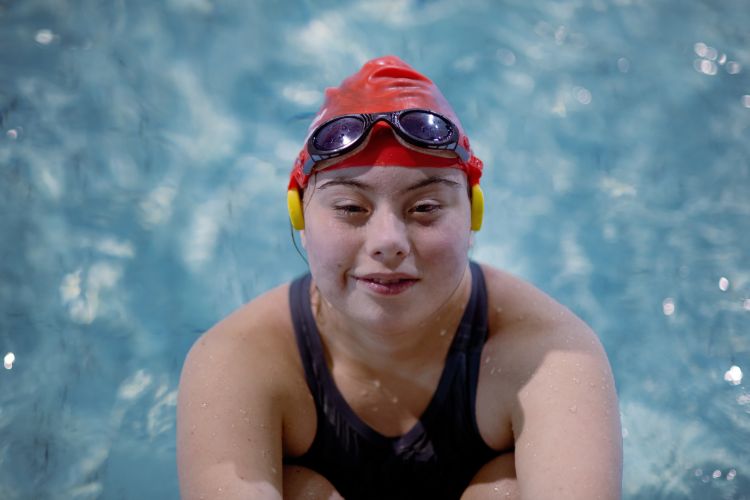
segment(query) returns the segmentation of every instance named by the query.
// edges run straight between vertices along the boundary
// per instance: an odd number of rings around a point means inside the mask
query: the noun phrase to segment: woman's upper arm
[[[282,486],[282,413],[279,381],[283,379],[283,363],[274,363],[274,345],[269,336],[258,332],[238,331],[239,322],[230,318],[216,326],[197,341],[186,358],[180,382],[177,415],[177,456],[181,494],[184,499],[212,498],[220,495],[224,498],[281,498]]]
[[[519,387],[517,403],[512,415],[515,438],[515,457],[517,477],[522,498],[587,499],[619,499],[621,495],[622,453],[621,432],[616,392],[610,367],[604,351],[595,334],[579,320],[573,319],[560,322],[543,331],[529,334],[522,343],[521,354],[518,359],[527,370]]]

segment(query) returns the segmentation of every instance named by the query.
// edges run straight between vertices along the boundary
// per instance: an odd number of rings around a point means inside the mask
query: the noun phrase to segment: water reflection
[[[46,29],[42,29],[37,31],[35,35],[35,41],[42,45],[47,45],[54,41],[55,37],[54,33],[50,30]]]
[[[732,365],[729,370],[726,371],[724,375],[724,380],[728,382],[732,385],[737,385],[741,384],[743,377],[743,373],[740,367],[736,365]]]
[[[711,76],[716,75],[718,71],[718,68],[715,62],[705,59],[697,59],[694,63],[695,70],[701,73]]]
[[[506,48],[501,48],[497,50],[496,55],[497,59],[503,64],[507,66],[513,66],[516,62],[516,57],[513,51]]]
[[[663,314],[667,316],[670,316],[674,314],[675,310],[675,304],[673,299],[671,298],[665,298],[662,304]]]
[[[729,61],[726,66],[726,71],[730,74],[734,75],[740,73],[741,71],[741,65],[738,63],[734,61]]]
[[[722,291],[727,291],[729,287],[729,280],[725,277],[721,277],[719,281],[719,289]]]
[[[729,60],[727,53],[719,53],[717,49],[702,42],[698,42],[694,44],[694,53],[700,57],[694,61],[694,66],[695,70],[701,73],[712,76],[717,74],[719,66],[724,66],[727,73],[731,75],[735,75],[741,72],[741,64],[736,61]]]

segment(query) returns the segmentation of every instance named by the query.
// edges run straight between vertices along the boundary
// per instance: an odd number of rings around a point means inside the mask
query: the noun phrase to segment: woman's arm
[[[621,497],[622,454],[621,431],[616,393],[610,366],[598,338],[584,323],[567,312],[560,321],[530,329],[519,337],[516,373],[523,374],[512,418],[515,441],[515,464],[521,498],[528,499],[548,498],[577,500],[598,499],[615,500]]]
[[[325,477],[310,469],[299,466],[284,466],[283,473],[283,480],[284,498],[289,500],[306,499],[335,500],[342,500],[343,498],[331,483]]]
[[[284,378],[283,363],[279,363],[276,336],[262,330],[265,326],[248,320],[247,313],[236,313],[217,325],[198,340],[189,352],[183,368],[179,391],[177,415],[177,453],[181,497],[185,500],[206,498],[243,499],[249,498],[282,499],[282,389],[280,383]]]
[[[622,443],[618,404],[612,373],[604,349],[593,331],[570,311],[537,288],[507,273],[484,266],[489,292],[491,333],[482,353],[483,361],[478,396],[477,416],[485,441],[496,449],[504,449],[514,444],[514,461],[518,492],[522,499],[594,499],[615,500],[621,497]]]
[[[462,496],[460,500],[481,500],[489,498],[498,498],[506,500],[518,500],[520,497],[516,476],[515,465],[515,457],[513,452],[509,452],[501,455],[495,458],[483,466],[474,477]]]

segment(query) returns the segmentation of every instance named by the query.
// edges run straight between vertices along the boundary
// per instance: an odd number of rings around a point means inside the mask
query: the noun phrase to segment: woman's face
[[[312,276],[323,297],[343,316],[369,329],[387,331],[414,328],[434,315],[456,290],[466,270],[471,237],[470,224],[470,203],[465,173],[455,168],[390,167],[353,167],[321,172],[312,178],[304,196],[305,224],[302,241],[307,253]]]

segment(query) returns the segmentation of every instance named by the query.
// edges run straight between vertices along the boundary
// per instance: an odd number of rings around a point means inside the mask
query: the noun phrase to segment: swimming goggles
[[[459,142],[459,128],[446,117],[427,109],[406,109],[398,111],[342,115],[334,118],[318,126],[308,139],[307,148],[309,156],[303,167],[303,173],[309,176],[317,162],[343,156],[360,146],[375,124],[380,121],[386,121],[398,136],[408,143],[417,147],[426,149],[454,151],[463,162],[468,162],[471,155]]]

